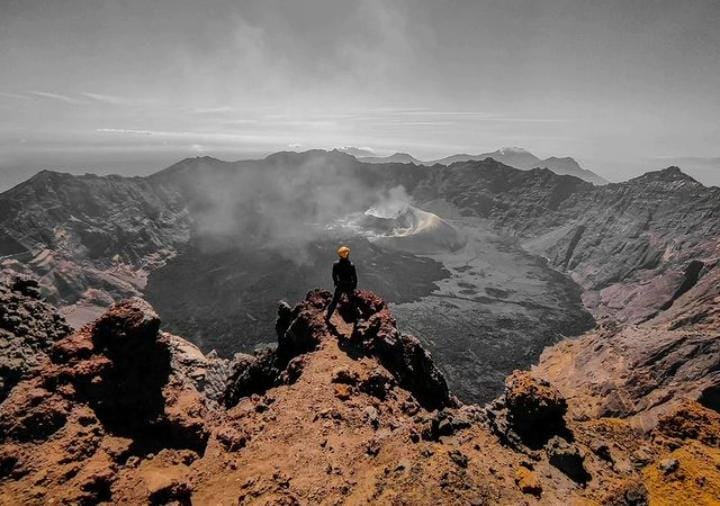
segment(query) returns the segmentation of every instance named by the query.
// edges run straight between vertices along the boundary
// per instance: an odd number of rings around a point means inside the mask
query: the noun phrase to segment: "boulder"
[[[333,370],[331,380],[333,383],[337,383],[351,385],[356,385],[359,381],[359,376],[357,372],[348,370],[348,369],[343,367],[339,367]]]
[[[556,434],[565,428],[564,416],[567,411],[567,402],[557,389],[545,381],[534,377],[531,373],[524,371],[516,371],[505,381],[505,404],[509,413],[509,420],[515,431],[523,437],[542,438],[548,435]]]
[[[324,319],[324,309],[329,303],[332,297],[331,292],[316,289],[309,292],[306,296],[305,300],[290,310],[287,303],[280,303],[278,310],[278,317],[276,323],[276,330],[278,337],[277,357],[286,365],[293,358],[301,354],[314,350],[322,338],[328,332]]]
[[[454,449],[450,451],[449,450],[448,455],[451,461],[461,468],[467,468],[468,464],[468,459],[467,455],[456,449]]]
[[[394,379],[385,372],[380,367],[371,371],[359,384],[360,391],[378,398],[382,400],[386,399],[394,384]]]
[[[631,480],[624,480],[619,483],[612,485],[602,499],[601,504],[609,506],[647,506],[650,504],[648,490],[642,482]]]

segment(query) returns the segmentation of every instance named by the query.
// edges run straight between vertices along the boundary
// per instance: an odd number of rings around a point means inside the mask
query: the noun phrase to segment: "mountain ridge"
[[[529,170],[535,168],[547,168],[560,175],[572,175],[579,178],[597,185],[608,184],[607,180],[589,170],[582,168],[577,161],[570,157],[560,157],[552,156],[543,160],[523,148],[512,147],[508,148],[501,148],[495,151],[477,155],[463,154],[457,154],[429,161],[422,161],[406,153],[398,152],[388,156],[362,156],[357,159],[365,163],[409,163],[430,166],[438,164],[448,166],[458,162],[479,161],[491,158],[512,167],[524,170]]]

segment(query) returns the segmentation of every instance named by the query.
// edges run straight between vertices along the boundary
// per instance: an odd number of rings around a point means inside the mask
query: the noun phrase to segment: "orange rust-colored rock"
[[[523,493],[533,495],[537,497],[540,497],[542,493],[542,487],[539,478],[536,473],[524,467],[520,467],[515,474],[515,482]]]
[[[429,355],[415,340],[399,333],[385,304],[367,291],[361,295],[362,322],[344,322],[342,308],[329,325],[322,320],[328,296],[316,290],[295,308],[281,307],[278,325],[279,351],[238,357],[233,366],[226,367],[228,389],[234,391],[234,402],[227,407],[201,388],[209,362],[161,331],[153,309],[138,299],[118,304],[96,322],[57,343],[37,375],[17,383],[0,409],[0,504],[195,504],[200,505],[273,504],[644,504],[649,498],[661,505],[665,496],[682,505],[682,497],[708,503],[716,492],[718,451],[714,436],[720,415],[697,404],[689,404],[662,421],[654,432],[641,433],[625,420],[610,418],[575,420],[563,415],[574,407],[551,385],[532,374],[516,373],[508,381],[505,397],[490,406],[458,406]],[[516,430],[528,430],[533,423],[554,427],[541,441],[509,437]],[[579,463],[590,478],[578,485],[571,466]]]

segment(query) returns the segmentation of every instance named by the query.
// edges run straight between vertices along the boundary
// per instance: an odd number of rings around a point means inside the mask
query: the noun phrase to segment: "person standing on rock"
[[[333,264],[332,274],[335,290],[331,303],[328,307],[325,319],[329,322],[331,317],[334,312],[339,301],[343,294],[345,294],[352,309],[353,314],[357,312],[357,306],[355,292],[357,285],[357,273],[354,264],[349,260],[350,248],[346,246],[342,246],[336,251],[340,259]]]

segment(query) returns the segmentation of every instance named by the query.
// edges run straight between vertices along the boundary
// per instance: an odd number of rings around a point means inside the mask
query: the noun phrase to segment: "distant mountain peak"
[[[29,186],[38,185],[54,185],[62,181],[75,177],[69,173],[45,169],[43,169],[25,181],[19,184],[18,187],[29,185]]]
[[[334,149],[356,157],[374,157],[379,155],[372,148],[368,147],[344,146],[340,146]]]
[[[424,162],[418,159],[407,153],[401,152],[396,152],[390,156],[382,157],[375,156],[365,157],[358,157],[357,159],[362,162],[367,163],[410,163],[423,166]]]
[[[515,146],[511,146],[509,147],[501,147],[497,152],[501,154],[533,154],[523,148]]]
[[[630,181],[646,182],[679,183],[686,183],[703,186],[697,180],[685,173],[677,166],[669,166],[667,168],[655,171],[651,171],[633,179]]]
[[[316,160],[321,159],[330,161],[343,162],[354,161],[356,158],[338,149],[334,149],[330,151],[322,149],[314,149],[300,152],[292,151],[282,151],[268,155],[265,160],[274,163],[300,163],[311,160]]]
[[[664,177],[676,178],[681,177],[690,179],[694,179],[686,174],[677,166],[670,166],[666,168],[656,172]]]

